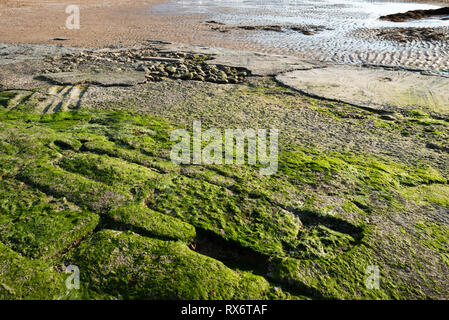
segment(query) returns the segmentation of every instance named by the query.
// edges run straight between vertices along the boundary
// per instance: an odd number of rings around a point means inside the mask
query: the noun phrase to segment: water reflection
[[[246,42],[254,42],[261,45],[269,51],[277,50],[281,53],[297,52],[318,60],[354,63],[374,63],[412,65],[437,68],[449,68],[449,46],[447,42],[435,43],[431,44],[417,41],[410,43],[397,43],[379,40],[371,30],[375,28],[402,27],[441,27],[448,28],[449,22],[436,19],[426,19],[398,24],[394,22],[382,21],[377,19],[382,15],[421,9],[435,9],[441,7],[434,4],[420,3],[404,0],[400,1],[346,0],[191,0],[175,0],[175,1],[156,6],[152,10],[159,14],[204,14],[210,19],[227,24],[264,25],[322,25],[331,29],[312,36],[303,35],[297,32],[254,32],[232,33],[220,35],[225,39],[229,37]]]

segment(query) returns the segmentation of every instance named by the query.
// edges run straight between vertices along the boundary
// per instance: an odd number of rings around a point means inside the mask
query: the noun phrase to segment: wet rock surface
[[[110,71],[106,72],[99,70],[94,71],[86,71],[82,72],[72,71],[52,73],[47,73],[37,77],[42,80],[47,81],[53,84],[64,85],[69,85],[92,84],[104,86],[134,86],[138,84],[143,83],[146,81],[145,73],[134,71]]]
[[[160,81],[168,78],[175,79],[205,81],[219,83],[241,83],[249,73],[244,68],[234,68],[229,66],[208,64],[205,62],[211,58],[206,55],[177,52],[166,50],[160,50],[150,47],[137,49],[114,51],[83,52],[75,54],[69,54],[59,57],[46,59],[46,61],[52,64],[52,68],[44,71],[43,77],[54,80],[58,83],[57,78],[79,78],[72,80],[78,83],[85,79],[84,83],[100,83],[106,85],[118,84],[131,85],[148,81]],[[61,72],[66,74],[52,75],[47,75]],[[106,79],[108,74],[111,79]],[[76,73],[69,73],[76,70]],[[142,79],[142,72],[145,78]]]
[[[234,30],[259,31],[263,31],[284,32],[292,31],[301,33],[305,35],[313,35],[326,30],[332,30],[334,29],[325,26],[319,25],[288,25],[284,26],[278,25],[227,25],[223,23],[217,22],[212,20],[204,22],[211,27],[212,30],[224,33],[230,32]]]
[[[305,60],[290,56],[282,55],[278,55],[256,52],[230,50],[221,48],[215,48],[196,45],[172,44],[166,44],[165,49],[170,50],[188,52],[193,52],[204,55],[210,56],[210,60],[206,60],[205,63],[209,64],[224,65],[232,66],[249,70],[251,75],[260,76],[273,76],[283,72],[294,70],[301,70],[321,67],[325,64],[315,61]]]
[[[413,72],[397,69],[390,69],[367,67],[361,68],[346,66],[331,66],[326,68],[291,72],[279,75],[275,78],[282,83],[308,94],[328,99],[337,100],[369,108],[384,110],[412,109],[417,108],[423,110],[449,114],[449,77],[424,75],[417,72]]]
[[[382,16],[379,18],[380,20],[396,22],[404,22],[412,20],[416,20],[428,18],[439,18],[443,20],[449,20],[449,7],[444,7],[439,9],[419,10],[414,10],[408,11],[404,13],[399,13]]]
[[[386,40],[395,41],[403,43],[418,41],[434,42],[437,41],[447,41],[449,38],[449,33],[447,29],[443,28],[385,28],[376,30],[375,29],[377,37]]]

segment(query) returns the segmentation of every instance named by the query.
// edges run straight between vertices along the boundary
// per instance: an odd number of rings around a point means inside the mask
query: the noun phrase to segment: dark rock
[[[440,17],[445,20],[449,14],[449,7],[444,7],[438,9],[420,10],[416,10],[408,11],[404,13],[399,13],[382,16],[379,18],[380,20],[396,22],[403,22],[413,20],[417,20],[425,18],[434,17]]]

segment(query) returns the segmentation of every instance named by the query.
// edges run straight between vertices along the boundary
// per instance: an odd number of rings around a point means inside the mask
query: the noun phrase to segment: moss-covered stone
[[[20,173],[19,178],[26,182],[39,188],[52,195],[59,197],[65,197],[69,200],[77,204],[85,206],[96,212],[103,212],[125,203],[131,199],[131,195],[123,192],[117,191],[104,185],[75,174],[68,172],[56,167],[46,164],[40,165],[30,166],[26,168]]]
[[[7,91],[2,91],[4,92],[0,92],[0,106],[5,108],[8,107],[9,101],[16,96],[16,94],[15,92]]]
[[[40,260],[31,260],[23,257],[19,254],[13,251],[8,247],[0,242],[0,299],[4,300],[11,299],[58,299],[71,297],[65,285],[65,277],[54,270],[52,266]]]
[[[443,272],[447,266],[443,260],[436,259],[432,270],[422,263],[429,257],[445,257],[445,219],[441,218],[441,228],[425,227],[425,232],[410,227],[422,219],[424,210],[429,215],[445,210],[446,200],[447,172],[440,162],[423,161],[403,162],[397,157],[350,150],[333,150],[281,141],[278,173],[270,177],[259,176],[257,166],[237,165],[178,166],[169,161],[170,131],[176,126],[156,117],[128,112],[103,111],[61,112],[45,116],[19,110],[0,112],[0,219],[1,241],[12,253],[30,261],[51,257],[50,262],[59,266],[67,259],[85,269],[84,288],[76,297],[99,298],[275,298],[290,297],[285,292],[319,298],[390,298],[443,296],[447,290],[447,284],[434,285],[439,277],[432,273],[435,268]],[[289,94],[289,89],[273,87],[262,88],[241,86],[236,92],[243,97],[287,108],[327,108],[344,124],[350,116],[357,115],[363,125],[374,120],[374,116],[335,104]],[[383,271],[381,291],[369,291],[364,284],[368,265],[377,265]],[[403,119],[384,129],[394,131],[414,122]],[[212,239],[206,249],[202,238],[206,233]],[[326,113],[317,112],[330,121],[338,121]],[[403,275],[404,267],[409,269],[411,280]],[[419,232],[422,241],[416,241],[414,232]],[[167,258],[176,264],[163,265]],[[236,252],[219,252],[228,247]],[[283,288],[276,292],[274,282]],[[385,120],[376,118],[382,125]],[[92,238],[85,240],[92,231]]]
[[[415,224],[418,234],[418,238],[424,245],[432,250],[436,251],[440,256],[442,261],[449,266],[449,239],[448,241],[449,228],[448,227],[437,222],[429,221],[420,221]]]
[[[79,266],[82,273],[82,282],[92,290],[100,292],[105,292],[119,298],[130,299],[261,299],[273,298],[284,299],[292,296],[272,287],[263,277],[246,272],[238,272],[230,269],[220,262],[192,251],[184,244],[180,242],[170,242],[147,238],[131,233],[125,233],[109,230],[104,230],[95,234],[90,241],[83,243],[71,257],[72,261]]]
[[[128,227],[132,230],[134,228],[141,232],[156,238],[163,239],[181,240],[187,242],[192,241],[196,235],[195,228],[189,224],[178,219],[147,208],[144,204],[138,203],[111,210],[107,215],[108,218],[120,225],[124,225]]]
[[[445,207],[449,207],[449,185],[445,184],[431,184],[429,185],[424,185],[412,187],[404,188],[401,192],[402,195],[407,198],[417,202],[418,203],[425,203],[436,204]]]

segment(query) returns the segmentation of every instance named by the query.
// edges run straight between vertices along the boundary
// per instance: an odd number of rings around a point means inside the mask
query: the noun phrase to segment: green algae
[[[16,93],[11,91],[2,91],[4,92],[0,92],[0,106],[4,107],[4,108],[8,107],[9,101],[15,97],[16,95]]]
[[[435,204],[439,205],[443,207],[449,207],[449,185],[445,184],[433,184],[429,185],[425,185],[413,187],[406,188],[401,191],[401,194],[408,199],[412,200],[418,203],[426,203]]]
[[[59,166],[64,169],[71,172],[80,174],[88,178],[111,186],[116,185],[123,185],[123,189],[130,191],[128,188],[137,188],[156,176],[156,173],[150,169],[124,161],[120,159],[109,157],[105,155],[99,155],[87,153],[81,154],[70,154],[61,159],[58,163]]]
[[[37,187],[49,194],[59,197],[67,197],[68,200],[80,205],[87,207],[96,212],[103,212],[111,209],[119,205],[123,204],[132,199],[132,196],[128,193],[119,191],[76,174],[71,173],[50,165],[43,164],[26,167],[20,174],[18,178],[25,182]]]
[[[290,178],[297,182],[316,183],[320,180],[334,179],[338,177],[349,180],[360,188],[367,189],[372,189],[381,191],[394,190],[399,190],[401,185],[408,186],[414,186],[423,184],[438,183],[446,183],[447,179],[443,177],[440,172],[431,166],[415,167],[400,164],[388,159],[381,159],[360,154],[357,155],[349,153],[325,153],[310,149],[298,148],[294,150],[288,151],[281,154],[279,169]]]
[[[45,195],[38,191],[30,188],[18,181],[8,180],[1,180],[0,189],[3,197],[0,202],[0,240],[25,256],[33,258],[45,258],[52,257],[69,248],[72,244],[81,240],[95,228],[98,222],[98,216],[90,212],[83,212],[69,203],[55,199],[48,199]]]
[[[178,219],[147,208],[144,204],[138,203],[111,210],[106,216],[117,224],[129,226],[130,230],[136,229],[152,237],[163,239],[180,240],[186,242],[190,242],[196,237],[196,232],[194,227]]]
[[[33,260],[25,258],[5,245],[0,242],[0,299],[4,300],[11,299],[60,299],[73,297],[66,288],[65,283],[65,277],[55,271],[51,265],[41,260]]]
[[[449,266],[449,241],[447,236],[449,233],[449,228],[437,222],[429,221],[420,221],[415,224],[418,234],[417,236],[419,241],[425,246],[433,250],[439,254],[442,260],[445,264]]]
[[[384,263],[372,258],[376,253],[363,242],[373,240],[361,223],[366,213],[379,214],[377,201],[372,200],[375,192],[391,209],[397,195],[404,190],[410,190],[406,202],[419,190],[447,184],[446,178],[437,170],[425,164],[419,167],[403,164],[385,157],[341,152],[326,152],[313,148],[289,145],[281,150],[279,172],[272,178],[258,176],[255,166],[175,166],[167,158],[170,145],[169,135],[172,125],[157,118],[121,112],[66,113],[50,117],[16,113],[0,114],[1,155],[0,175],[12,183],[26,183],[35,193],[34,197],[25,191],[12,202],[6,194],[2,195],[2,230],[8,230],[1,243],[28,257],[38,258],[51,255],[58,260],[58,254],[82,239],[81,246],[70,250],[67,256],[87,272],[84,279],[88,296],[116,298],[255,298],[286,298],[289,290],[296,294],[315,297],[354,298],[399,298],[404,295],[424,296],[391,278],[385,279],[381,292],[364,289],[365,270],[368,265]],[[209,232],[238,248],[245,248],[275,261],[270,272],[256,276],[249,273],[235,276],[236,270],[226,267],[217,260],[195,253],[186,246],[198,236],[195,229]],[[320,194],[320,186],[327,186],[342,203],[332,205],[333,216],[326,215]],[[51,198],[71,207],[62,210],[46,203]],[[169,253],[176,262],[166,267],[158,265]],[[98,231],[98,227],[138,232],[140,236],[114,231]],[[90,241],[82,240],[96,225],[97,229]],[[68,240],[53,247],[48,238]],[[148,260],[143,254],[144,249],[153,250],[154,256]],[[275,290],[270,282],[279,283],[285,292]],[[418,200],[424,203],[436,203],[428,196]],[[105,253],[114,251],[113,244],[120,248],[116,256]],[[139,264],[136,270],[130,270],[130,260]],[[73,227],[75,236],[62,239]],[[41,232],[45,225],[53,226],[45,232]],[[199,285],[202,281],[208,283],[203,290]],[[191,293],[186,289],[190,285],[195,288]],[[83,223],[83,216],[93,218]],[[338,213],[340,205],[345,214]],[[76,227],[84,230],[77,234]]]
[[[262,277],[246,272],[238,272],[230,269],[220,262],[192,251],[184,244],[180,242],[170,242],[147,238],[131,233],[124,233],[108,230],[104,230],[95,234],[91,240],[82,244],[73,254],[71,258],[83,271],[82,282],[88,285],[90,290],[107,293],[120,298],[129,299],[261,299],[273,298],[283,299],[292,297],[280,290],[276,290]]]

